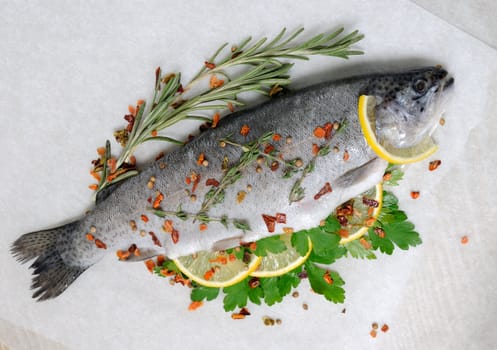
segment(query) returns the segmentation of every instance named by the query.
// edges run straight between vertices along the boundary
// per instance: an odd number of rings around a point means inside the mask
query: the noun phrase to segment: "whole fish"
[[[205,250],[220,250],[280,233],[285,229],[301,230],[315,226],[341,203],[369,189],[381,180],[388,164],[369,148],[362,133],[357,114],[358,97],[363,94],[376,96],[376,132],[378,139],[399,147],[411,147],[434,129],[439,117],[435,112],[441,96],[454,81],[445,70],[437,66],[389,74],[372,74],[323,83],[285,94],[253,108],[234,113],[223,118],[217,127],[208,130],[184,146],[152,164],[138,175],[116,186],[98,197],[94,209],[78,220],[61,227],[25,234],[13,243],[12,252],[21,263],[35,259],[31,266],[34,270],[32,289],[36,289],[33,297],[42,300],[57,297],[80,275],[109,252],[126,251],[133,244],[140,250],[142,258],[162,254],[174,258]]]

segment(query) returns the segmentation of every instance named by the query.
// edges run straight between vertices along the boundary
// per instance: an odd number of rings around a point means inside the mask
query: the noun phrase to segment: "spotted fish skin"
[[[79,220],[62,227],[23,235],[13,244],[12,252],[22,263],[33,259],[34,278],[32,288],[37,289],[34,296],[42,300],[52,298],[63,292],[80,274],[107,254],[134,244],[141,250],[174,258],[209,249],[223,249],[281,233],[285,227],[298,230],[315,226],[341,203],[367,190],[380,181],[387,166],[366,144],[357,117],[357,101],[361,94],[375,95],[378,101],[377,117],[393,118],[390,114],[382,111],[398,110],[402,117],[395,120],[400,131],[404,132],[403,122],[412,126],[409,133],[414,133],[413,140],[430,128],[426,125],[434,121],[424,115],[453,81],[444,70],[437,67],[428,67],[399,73],[360,76],[316,85],[275,98],[261,105],[234,113],[222,119],[216,128],[210,129],[179,149],[170,153],[144,170],[138,175],[120,184],[103,200],[98,201],[93,210]],[[217,182],[222,184],[229,169],[239,169],[239,179],[225,188],[220,203],[205,206],[208,192],[217,188],[211,184]],[[240,162],[248,145],[261,139],[265,135],[270,135],[267,141],[257,147],[264,162],[253,161],[241,167]],[[175,215],[160,218],[151,211],[152,203],[159,194],[164,196],[159,209],[168,212],[179,212],[192,216],[183,221]],[[278,213],[286,215],[285,223],[276,223],[274,232],[263,216],[274,216]],[[290,163],[298,159],[302,166],[287,179],[284,174]],[[192,217],[200,213],[207,215],[211,220],[201,231],[199,219]],[[302,198],[295,198],[293,189],[298,181],[303,191]],[[164,230],[164,221],[169,219],[175,231],[174,235]],[[243,230],[235,227],[231,221],[243,222],[249,229]],[[315,132],[317,128],[327,129],[326,138]],[[198,159],[202,153],[209,164],[199,164]],[[314,169],[304,176],[302,169],[312,165]],[[156,179],[152,190],[147,185],[152,177]],[[424,95],[420,95],[421,80],[425,82]],[[95,245],[96,239],[105,244],[105,248]],[[138,229],[132,230],[129,221],[134,221]],[[316,196],[325,187],[332,190]],[[217,221],[226,217],[227,226]],[[399,137],[390,131],[385,137]],[[90,231],[94,240],[87,240]],[[338,130],[329,125],[340,126]],[[323,150],[316,156],[317,149]]]

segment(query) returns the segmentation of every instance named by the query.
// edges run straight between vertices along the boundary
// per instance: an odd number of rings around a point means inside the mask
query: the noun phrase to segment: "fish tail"
[[[80,275],[86,270],[88,266],[78,266],[68,265],[64,260],[57,246],[58,238],[73,231],[78,222],[73,222],[56,228],[29,233],[23,235],[14,242],[11,248],[11,252],[16,259],[22,263],[35,259],[30,268],[34,269],[31,289],[35,290],[33,297],[39,301],[55,298],[59,295]]]

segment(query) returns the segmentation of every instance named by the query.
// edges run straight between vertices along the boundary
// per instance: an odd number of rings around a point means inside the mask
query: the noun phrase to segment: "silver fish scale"
[[[345,173],[362,165],[376,157],[365,143],[357,119],[357,104],[358,92],[367,81],[359,80],[354,83],[322,84],[303,91],[278,98],[258,107],[239,112],[221,121],[218,127],[204,133],[184,147],[165,156],[161,161],[167,164],[166,169],[160,169],[158,161],[137,176],[125,182],[81,222],[84,227],[97,227],[97,237],[107,244],[107,249],[125,249],[134,242],[140,248],[154,246],[148,232],[152,231],[161,241],[167,256],[173,258],[212,248],[220,241],[230,245],[253,241],[270,235],[261,214],[273,215],[284,212],[287,216],[287,224],[277,224],[274,234],[282,232],[283,226],[298,230],[314,226],[344,200],[350,191],[365,191],[379,181],[386,163],[376,168],[378,174],[369,174],[368,181],[361,182],[359,189],[335,187],[335,180]],[[161,230],[165,219],[156,216],[147,210],[152,205],[146,200],[159,190],[165,197],[160,207],[167,211],[176,211],[180,205],[184,212],[195,214],[200,211],[204,196],[210,188],[204,182],[211,177],[221,182],[223,175],[221,168],[224,156],[228,157],[230,166],[236,164],[242,153],[239,147],[228,145],[222,149],[219,145],[219,140],[228,137],[241,145],[257,139],[267,132],[274,132],[283,136],[279,142],[270,141],[286,160],[301,158],[305,166],[312,158],[312,143],[322,146],[327,141],[314,137],[313,132],[316,127],[335,121],[346,124],[344,130],[332,136],[330,146],[331,152],[326,156],[317,158],[314,171],[301,182],[306,194],[300,202],[289,203],[289,196],[292,186],[301,175],[297,173],[288,179],[283,179],[283,164],[276,172],[263,165],[263,173],[256,173],[256,162],[242,172],[242,178],[226,189],[224,202],[213,207],[208,212],[209,217],[218,218],[224,216],[247,223],[251,229],[245,233],[229,224],[228,230],[219,222],[210,222],[206,231],[199,231],[199,221],[194,222],[190,219],[183,221],[175,217],[165,218],[173,221],[175,229],[179,231],[179,242],[174,244],[169,234]],[[100,259],[105,250],[101,249],[96,255],[94,244],[87,242],[83,234],[67,237],[67,245],[79,247],[65,254],[64,259],[92,264]],[[193,188],[184,182],[193,170],[200,175],[201,179],[195,192],[197,200],[193,203],[184,190]],[[328,181],[334,190],[317,200],[313,198]],[[238,191],[246,191],[247,185],[251,185],[252,189],[241,203],[237,203]],[[210,165],[206,167],[197,164],[199,154],[203,152]],[[156,178],[154,189],[150,191],[146,186],[152,175]],[[240,135],[240,128],[245,124],[251,128],[247,136]],[[132,232],[129,225],[130,220],[135,220],[138,225],[138,231]],[[343,161],[343,153],[346,149],[349,154],[349,161]],[[145,224],[140,218],[143,213],[150,220]],[[137,233],[143,229],[148,234],[143,238]],[[285,142],[287,135],[293,139],[290,145]],[[332,152],[335,145],[340,149],[338,153]]]

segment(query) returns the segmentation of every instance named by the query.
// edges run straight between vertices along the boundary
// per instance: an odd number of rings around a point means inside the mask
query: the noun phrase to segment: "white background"
[[[495,317],[497,310],[497,235],[494,228],[497,215],[495,176],[497,160],[495,148],[497,96],[497,52],[490,45],[496,46],[497,27],[480,27],[490,19],[493,5],[487,9],[480,0],[471,7],[421,3],[455,26],[408,1],[265,1],[126,1],[70,1],[0,1],[2,19],[0,30],[0,147],[2,151],[0,178],[0,349],[171,349],[210,348],[243,349],[262,347],[277,349],[495,349]],[[367,53],[347,61],[321,57],[297,65],[291,74],[299,86],[352,73],[425,64],[443,64],[456,78],[455,94],[447,107],[445,126],[438,131],[442,165],[435,173],[427,172],[427,161],[408,168],[408,176],[396,193],[424,240],[422,246],[373,261],[342,260],[334,266],[346,281],[347,298],[344,305],[334,305],[311,293],[306,282],[299,287],[300,298],[290,298],[275,307],[249,306],[253,316],[235,322],[224,312],[220,301],[209,303],[195,312],[187,312],[190,291],[149,274],[141,263],[132,264],[118,263],[112,254],[86,272],[60,298],[39,304],[30,298],[30,270],[16,262],[9,253],[10,244],[23,233],[54,226],[77,216],[91,205],[89,162],[96,157],[95,149],[123,125],[127,106],[140,98],[150,98],[157,65],[165,71],[181,71],[187,81],[223,41],[237,43],[249,35],[257,38],[276,35],[283,26],[293,30],[304,25],[307,37],[342,25],[349,30],[360,29],[367,37],[357,45]],[[372,322],[387,323],[391,330],[373,340],[369,335]],[[282,319],[282,326],[265,327],[261,320],[264,315]],[[138,154],[140,161],[154,156],[157,147]],[[414,189],[422,191],[419,199],[413,202],[408,193]],[[470,237],[467,246],[459,242],[463,235]],[[309,311],[302,310],[303,302],[309,304]]]

